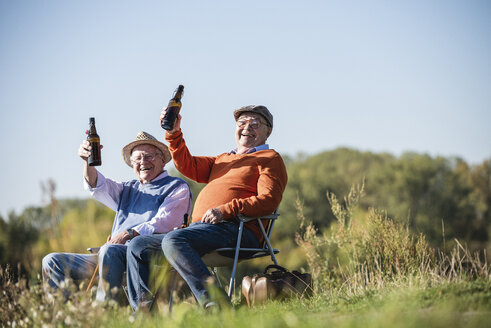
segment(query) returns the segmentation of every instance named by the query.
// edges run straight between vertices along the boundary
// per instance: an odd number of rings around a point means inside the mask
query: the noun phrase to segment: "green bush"
[[[357,207],[364,194],[364,184],[360,186],[353,186],[342,204],[333,193],[328,193],[328,199],[333,213],[338,221],[323,233],[320,233],[313,223],[307,220],[303,214],[301,202],[297,201],[297,209],[301,222],[301,229],[296,235],[296,242],[306,252],[309,269],[313,274],[317,292],[321,293],[342,287],[351,293],[362,293],[388,285],[411,282],[426,286],[436,282],[478,277],[486,279],[490,276],[487,264],[478,253],[473,255],[457,241],[449,255],[431,248],[423,234],[414,235],[407,225],[391,219],[386,212],[374,209],[363,211]]]

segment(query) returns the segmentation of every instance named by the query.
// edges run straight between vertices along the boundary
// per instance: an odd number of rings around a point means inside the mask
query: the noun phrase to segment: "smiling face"
[[[144,184],[149,182],[156,178],[159,174],[163,172],[165,164],[164,157],[159,149],[151,145],[143,144],[144,145],[139,145],[133,148],[131,155],[131,161],[133,169],[137,176],[139,181]]]
[[[237,153],[242,154],[246,152],[250,149],[264,144],[271,133],[272,128],[268,126],[265,119],[261,115],[254,113],[248,112],[244,112],[237,120],[237,125],[235,133],[235,137],[237,145]]]

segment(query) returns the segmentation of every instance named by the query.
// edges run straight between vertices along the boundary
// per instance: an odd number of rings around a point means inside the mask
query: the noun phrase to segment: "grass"
[[[358,201],[363,195],[363,185],[354,187],[342,202],[333,195],[327,194],[331,207],[338,220],[328,231],[320,232],[303,215],[300,201],[297,207],[302,226],[296,237],[296,242],[304,252],[315,281],[314,296],[309,299],[296,298],[285,301],[272,301],[254,308],[240,305],[236,298],[234,309],[212,314],[206,313],[190,302],[181,302],[175,305],[172,313],[168,313],[166,303],[158,302],[154,312],[133,314],[129,307],[119,306],[114,302],[100,304],[87,297],[74,286],[68,286],[73,292],[68,302],[48,302],[40,282],[30,284],[24,279],[15,280],[10,268],[0,269],[1,302],[0,307],[0,325],[7,327],[163,327],[252,327],[256,328],[293,327],[439,327],[487,327],[491,321],[491,273],[483,254],[471,254],[456,240],[454,248],[447,254],[430,248],[423,235],[412,236],[407,227],[392,220],[382,211],[372,209],[365,213],[356,208]]]
[[[29,289],[21,285],[7,287],[11,291],[20,292],[20,296],[12,306],[17,311],[10,320],[5,320],[2,313],[1,326],[14,327],[62,327],[66,326],[83,327],[160,327],[164,325],[175,327],[250,327],[258,328],[285,327],[444,327],[485,327],[491,320],[491,280],[478,280],[440,283],[432,287],[422,288],[410,283],[386,286],[382,289],[371,289],[357,295],[347,295],[340,289],[333,290],[328,294],[317,295],[310,299],[294,299],[284,302],[273,301],[252,309],[242,306],[216,314],[207,314],[197,308],[194,304],[182,303],[176,305],[171,315],[164,310],[134,315],[128,308],[108,303],[101,305],[90,301],[79,294],[67,303],[44,303],[42,290],[33,287]],[[2,297],[2,308],[6,308],[4,301],[5,293]],[[4,293],[6,286],[1,286]]]

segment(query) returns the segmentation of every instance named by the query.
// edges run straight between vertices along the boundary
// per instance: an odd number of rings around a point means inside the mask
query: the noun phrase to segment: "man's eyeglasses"
[[[257,119],[248,120],[244,119],[241,119],[235,122],[239,128],[245,128],[248,123],[250,127],[255,130],[262,126],[262,125],[266,125],[268,124],[264,123]]]
[[[157,156],[162,155],[162,153],[157,153],[153,154],[149,154],[139,155],[134,157],[130,157],[130,161],[134,164],[142,163],[141,162],[142,160],[149,161],[153,161],[156,157]]]

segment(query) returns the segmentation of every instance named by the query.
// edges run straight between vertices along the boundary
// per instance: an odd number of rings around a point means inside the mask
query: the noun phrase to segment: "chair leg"
[[[216,280],[218,283],[221,289],[222,288],[223,290],[223,286],[221,282],[221,279],[219,278],[218,271],[216,267],[213,267],[213,275],[215,276]]]
[[[90,290],[94,284],[94,281],[97,275],[99,267],[99,263],[97,263],[96,268],[95,267],[94,272],[89,282],[84,295],[87,295]]]
[[[263,234],[264,237],[265,235],[265,241],[267,244],[269,252],[270,252],[271,258],[275,265],[278,265],[278,263],[274,254],[274,252],[269,240],[269,238],[267,238],[267,235],[263,226],[260,220],[258,220],[259,226]]]
[[[175,289],[176,289],[177,276],[177,272],[176,270],[172,270],[173,272],[173,277],[171,278],[172,280],[172,285],[169,298],[169,313],[173,312],[172,311],[173,302]]]
[[[234,260],[231,277],[230,279],[228,295],[231,300],[234,284],[235,275],[238,261],[239,254],[239,250],[241,242],[242,235],[244,222],[242,221],[241,220],[239,227],[238,235]]]

